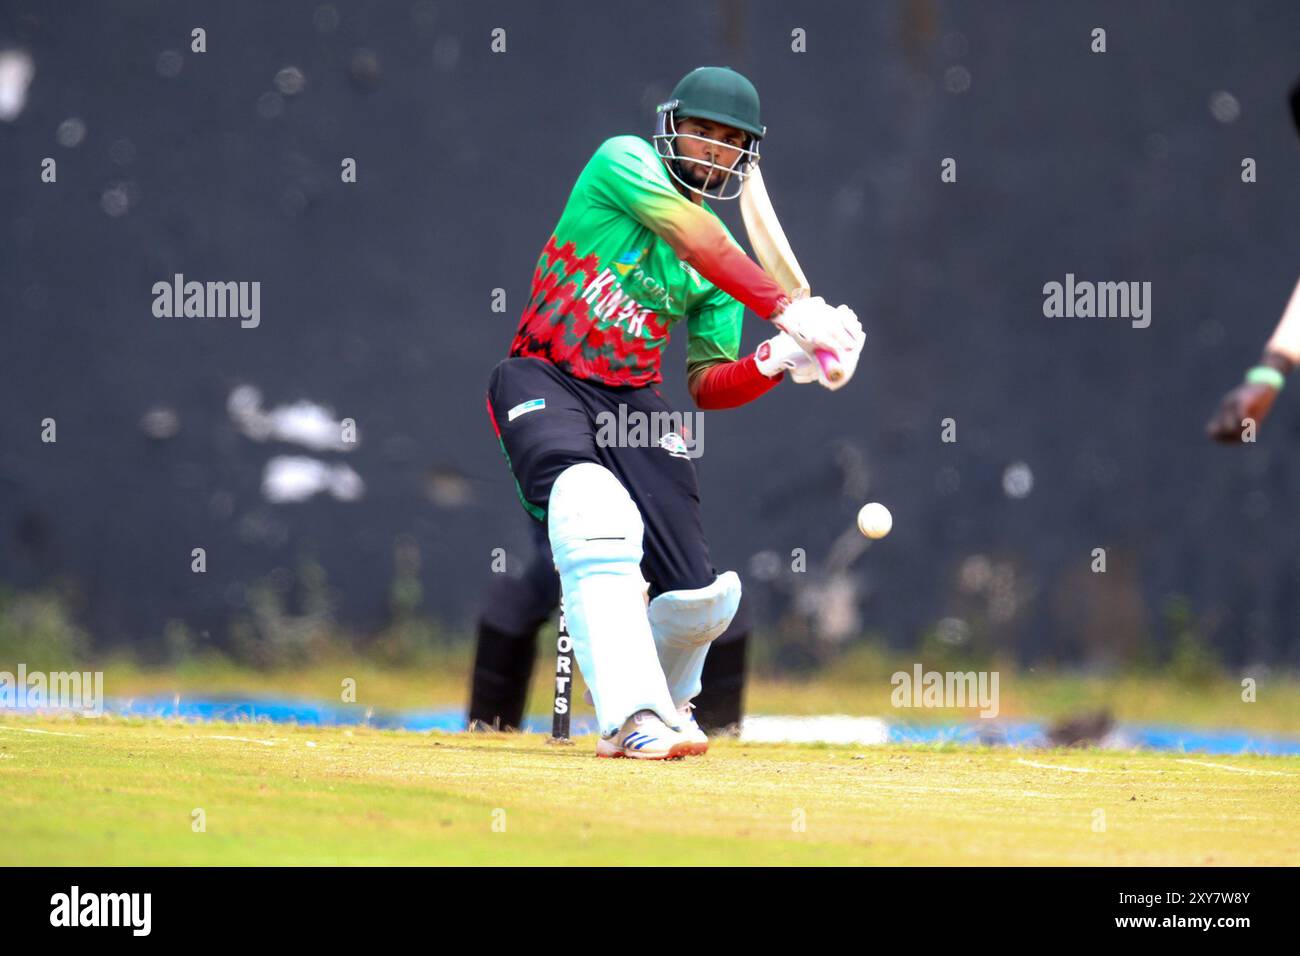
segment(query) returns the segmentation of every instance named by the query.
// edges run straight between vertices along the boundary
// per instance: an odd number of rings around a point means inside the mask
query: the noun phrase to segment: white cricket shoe
[[[603,735],[597,740],[596,756],[609,758],[624,757],[639,759],[676,759],[696,753],[695,746],[685,735],[668,726],[653,710],[641,710],[630,716],[614,734],[607,736]]]
[[[689,755],[702,755],[707,752],[709,744],[708,738],[699,726],[693,715],[694,703],[687,702],[678,711],[680,718],[679,723],[682,735],[686,738],[692,748]]]

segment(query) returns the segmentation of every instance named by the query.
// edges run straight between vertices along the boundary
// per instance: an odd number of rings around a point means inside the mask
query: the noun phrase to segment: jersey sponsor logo
[[[649,301],[658,309],[672,313],[677,311],[677,303],[663,284],[644,270],[639,263],[650,250],[648,246],[639,250],[629,250],[616,257],[610,267],[615,271],[622,282],[631,286],[643,298]]]
[[[619,255],[614,261],[613,266],[621,276],[625,276],[644,254],[646,250],[630,250]]]
[[[545,408],[545,398],[538,398],[523,402],[515,406],[508,411],[508,421],[513,421],[520,416],[529,412]]]

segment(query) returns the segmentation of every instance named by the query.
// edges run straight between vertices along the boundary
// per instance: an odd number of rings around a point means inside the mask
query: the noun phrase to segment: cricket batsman
[[[534,271],[531,293],[510,351],[489,376],[487,409],[524,509],[546,527],[577,663],[592,696],[599,729],[597,756],[665,759],[705,753],[708,741],[691,714],[709,644],[727,629],[740,601],[739,577],[713,568],[702,526],[700,494],[693,461],[670,434],[657,444],[598,441],[599,419],[664,421],[672,413],[656,388],[662,355],[672,325],[686,319],[689,393],[700,409],[725,409],[745,404],[773,389],[789,370],[792,380],[838,389],[852,378],[864,338],[859,320],[847,306],[831,307],[820,297],[795,299],[744,253],[706,201],[738,198],[764,135],[757,92],[747,78],[727,68],[703,67],[688,73],[659,108],[653,142],[629,134],[604,141],[582,170]],[[777,327],[753,355],[738,357],[744,308]],[[819,352],[843,370],[832,381]]]

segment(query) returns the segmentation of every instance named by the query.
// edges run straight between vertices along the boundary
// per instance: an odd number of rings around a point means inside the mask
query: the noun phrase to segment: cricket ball
[[[881,539],[889,533],[892,527],[892,516],[890,512],[884,505],[877,502],[872,502],[863,506],[858,513],[857,522],[859,530],[867,537],[873,539]]]

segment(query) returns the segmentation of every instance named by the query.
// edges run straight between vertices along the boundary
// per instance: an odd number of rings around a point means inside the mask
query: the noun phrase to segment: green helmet
[[[765,133],[765,128],[761,123],[759,97],[754,85],[743,75],[727,67],[699,67],[689,73],[678,82],[668,101],[658,107],[658,113],[673,112],[682,117],[697,117],[733,126],[761,139]]]
[[[679,80],[668,101],[657,106],[657,121],[654,143],[674,179],[683,187],[701,195],[719,199],[732,199],[739,195],[748,172],[758,161],[758,145],[766,130],[760,120],[758,93],[752,83],[741,74],[727,67],[698,67]],[[677,117],[693,117],[732,126],[748,134],[746,143],[735,163],[729,167],[681,156],[675,147],[679,134],[676,128]],[[701,187],[690,173],[702,166],[711,168]],[[713,183],[714,172],[720,173],[717,183]]]

